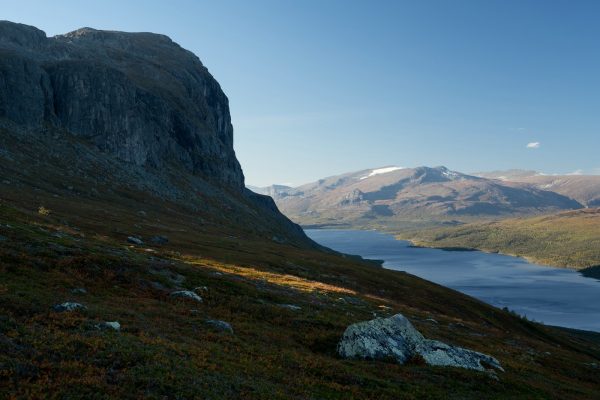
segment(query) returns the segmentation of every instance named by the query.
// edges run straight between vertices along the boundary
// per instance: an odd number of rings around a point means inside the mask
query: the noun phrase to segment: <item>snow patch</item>
[[[359,178],[361,180],[377,175],[392,172],[398,170],[405,169],[405,167],[398,167],[394,166],[392,167],[388,167],[377,169],[372,170],[369,175],[364,176]]]
[[[453,171],[452,171],[445,169],[442,172],[442,174],[446,177],[450,179],[456,179],[459,175],[459,174]]]

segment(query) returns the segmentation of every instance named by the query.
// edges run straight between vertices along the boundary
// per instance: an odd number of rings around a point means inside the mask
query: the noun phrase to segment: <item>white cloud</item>
[[[540,147],[541,145],[541,143],[539,142],[531,142],[526,145],[526,148],[531,149],[536,149]]]

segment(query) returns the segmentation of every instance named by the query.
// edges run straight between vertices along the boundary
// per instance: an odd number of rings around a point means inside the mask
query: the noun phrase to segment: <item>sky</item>
[[[442,165],[463,172],[519,168],[551,173],[600,173],[600,1],[503,0],[327,1],[256,0],[250,1],[59,1],[0,0],[0,18],[36,26],[51,36],[87,26],[99,29],[161,32],[197,55],[221,85],[230,102],[236,151],[249,185],[264,186],[275,183],[293,186],[340,173],[392,165],[409,167]]]

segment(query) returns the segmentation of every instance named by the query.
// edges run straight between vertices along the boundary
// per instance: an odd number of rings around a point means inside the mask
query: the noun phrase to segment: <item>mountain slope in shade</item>
[[[488,173],[477,173],[478,176],[514,182],[519,182],[533,185],[539,189],[555,192],[571,198],[589,207],[596,207],[600,206],[600,175],[549,175],[528,171],[511,170],[509,171],[496,171]]]
[[[478,218],[495,218],[519,215],[529,215],[581,208],[582,204],[563,195],[539,188],[532,184],[488,179],[453,171],[443,167],[422,167],[414,168],[385,167],[334,176],[294,188],[279,188],[270,192],[281,211],[295,221],[304,224],[343,224],[368,226],[375,224],[393,224],[400,221],[419,220],[457,221]]]

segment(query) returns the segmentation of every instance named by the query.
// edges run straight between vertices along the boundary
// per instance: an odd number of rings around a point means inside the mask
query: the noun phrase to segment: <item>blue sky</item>
[[[221,84],[229,98],[235,132],[235,147],[249,184],[264,185],[275,183],[300,184],[333,174],[387,165],[411,166],[442,165],[464,172],[513,168],[535,169],[548,173],[600,173],[600,1],[499,0],[445,1],[188,1],[1,1],[0,18],[35,25],[51,36],[89,25],[94,28],[165,33],[184,47],[196,53]]]

